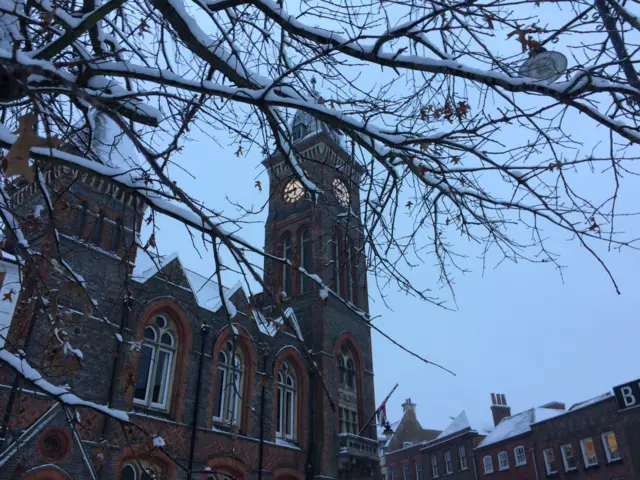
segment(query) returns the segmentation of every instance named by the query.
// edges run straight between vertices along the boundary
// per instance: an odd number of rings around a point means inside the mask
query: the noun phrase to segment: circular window
[[[305,190],[303,185],[298,179],[288,181],[284,188],[284,200],[288,203],[293,203],[301,199],[304,195]]]
[[[334,193],[340,205],[345,208],[349,207],[350,201],[350,197],[349,192],[345,184],[341,180],[336,178],[333,182],[333,187]]]
[[[70,454],[71,450],[72,441],[70,433],[66,429],[58,427],[48,427],[39,438],[39,448],[40,454],[45,461],[52,463],[59,462],[65,459]]]

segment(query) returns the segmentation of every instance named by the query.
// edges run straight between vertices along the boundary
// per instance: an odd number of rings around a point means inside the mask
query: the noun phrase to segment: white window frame
[[[439,470],[438,459],[437,454],[431,456],[432,477],[433,478],[438,478],[439,476]]]
[[[149,330],[153,332],[154,338],[151,339],[144,337],[141,344],[140,355],[145,355],[144,348],[151,349],[149,367],[145,390],[145,399],[135,398],[135,390],[133,400],[134,404],[149,408],[166,411],[169,407],[171,383],[174,373],[175,367],[174,363],[175,353],[178,347],[177,335],[173,331],[170,325],[169,319],[164,315],[156,315],[154,318],[155,324],[150,323],[142,330],[145,332]],[[153,401],[153,386],[158,369],[158,363],[161,353],[165,353],[167,357],[164,374],[160,381],[163,383],[162,396],[157,401]],[[165,334],[171,338],[171,344],[166,344],[161,341]]]
[[[570,444],[565,444],[560,446],[560,449],[563,461],[564,468],[566,472],[573,471],[577,469],[577,460],[575,457],[575,452],[574,452],[572,444],[568,443]],[[568,447],[571,449],[572,455],[576,464],[574,467],[569,467],[567,459],[566,451],[565,448]]]
[[[491,455],[487,455],[483,457],[483,462],[484,474],[489,474],[493,473],[494,469],[493,468],[493,462],[492,457]]]
[[[509,468],[509,462],[508,455],[507,451],[502,451],[498,453],[498,458],[499,470],[501,471],[510,469]]]
[[[294,375],[292,374],[290,365],[285,361],[277,375],[277,393],[279,401],[279,420],[276,425],[276,436],[280,438],[291,440],[295,440],[296,424],[296,403],[297,399],[296,390],[296,380]],[[287,400],[290,399],[290,410],[287,412]],[[290,431],[286,431],[287,426],[290,426]],[[289,424],[286,423],[288,418]]]
[[[416,461],[415,464],[416,476],[416,480],[424,480],[424,474],[422,468],[422,464],[420,461]]]
[[[618,445],[617,437],[613,431],[602,433],[601,437],[608,463],[616,462],[621,460],[621,454],[620,456],[619,445],[617,450],[618,458],[612,458],[611,454],[610,447],[607,440],[608,435],[613,435],[616,441],[616,445]]]
[[[405,441],[404,443],[403,441],[403,448],[407,448],[413,446],[414,443],[413,442],[409,442]]]
[[[446,451],[445,454],[445,468],[446,474],[450,474],[453,473],[453,467],[451,453],[450,451]]]
[[[460,471],[467,470],[468,468],[468,463],[466,453],[466,446],[462,445],[458,447],[458,448],[460,467]]]
[[[515,463],[516,467],[523,466],[527,464],[526,452],[525,447],[521,445],[514,448],[514,455]],[[518,451],[522,451],[522,457],[523,461],[520,462],[518,459],[519,457]]]
[[[224,344],[228,352],[222,351],[218,353],[225,355],[225,363],[222,365],[218,357],[218,370],[223,371],[222,390],[222,394],[220,408],[220,412],[214,412],[213,418],[214,422],[229,424],[234,425],[239,425],[240,421],[241,397],[243,392],[244,378],[244,364],[238,348],[230,340]],[[216,389],[218,388],[216,375],[215,385]],[[233,402],[233,408],[230,408],[230,402]],[[230,384],[233,380],[235,388]],[[228,416],[231,413],[233,417]],[[227,346],[231,344],[230,348]]]
[[[404,463],[402,464],[403,474],[403,480],[410,480],[410,474],[409,465],[408,463]]]
[[[597,456],[597,452],[595,448],[595,443],[591,437],[586,437],[588,438],[581,439],[580,443],[584,464],[586,468],[599,465]],[[591,441],[595,455],[595,460],[590,464],[585,446],[586,441]]]
[[[546,474],[549,475],[555,474],[558,472],[557,467],[557,463],[555,457],[555,455],[553,449],[549,448],[550,449],[544,449],[543,452],[543,458],[545,465]],[[553,458],[552,462],[556,463],[556,469],[552,471],[551,468],[547,453],[550,453]]]

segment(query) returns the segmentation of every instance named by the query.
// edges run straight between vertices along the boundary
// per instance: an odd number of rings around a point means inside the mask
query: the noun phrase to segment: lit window
[[[493,466],[492,457],[490,456],[485,456],[484,458],[483,456],[483,461],[484,473],[487,474],[493,473]]]
[[[587,437],[589,438],[582,439],[580,443],[585,467],[588,467],[598,465],[597,455],[595,450],[595,446],[593,441],[591,437]]]
[[[446,473],[449,474],[453,472],[452,461],[451,455],[450,451],[446,451],[448,452],[445,452],[445,465]]]
[[[603,447],[604,446],[608,462],[620,460],[621,456],[619,450],[616,437],[613,432],[610,432],[602,434]]]
[[[554,453],[552,449],[545,449],[543,452],[543,456],[545,464],[546,470],[547,475],[551,475],[557,473],[557,468]]]
[[[424,480],[424,476],[421,462],[417,461],[415,465],[416,471],[416,479],[419,480]]]
[[[403,480],[410,480],[410,476],[409,465],[406,463],[404,463],[403,466]]]
[[[141,347],[140,358],[134,396],[134,403],[154,408],[167,409],[169,400],[170,383],[172,379],[176,346],[175,335],[168,319],[162,315],[157,315],[153,322],[146,326],[144,330],[144,339]]]
[[[466,447],[464,446],[459,446],[459,460],[460,470],[465,470],[468,468],[466,452]]]
[[[311,262],[312,254],[309,230],[305,229],[300,234],[300,264],[307,274],[311,274]],[[301,293],[309,292],[312,288],[312,283],[308,275],[301,275]]]
[[[289,264],[283,262],[283,283],[282,287],[287,296],[292,296],[292,275],[291,266],[293,255],[293,249],[290,235],[283,239],[283,258],[289,261]]]
[[[519,446],[514,449],[515,464],[518,466],[526,465],[527,462],[526,457],[525,450],[523,446]]]
[[[432,472],[432,478],[437,478],[439,475],[439,470],[438,459],[437,455],[433,455],[431,458]]]
[[[283,362],[282,366],[278,372],[277,403],[278,403],[277,410],[276,434],[280,437],[288,439],[295,439],[296,408],[296,385],[294,373],[287,362]]]
[[[560,447],[565,471],[571,471],[577,469],[577,462],[574,454],[573,449],[571,444],[567,444]]]
[[[242,353],[236,346],[234,342],[228,341],[218,355],[218,366],[216,382],[216,394],[214,410],[214,421],[238,425],[240,420],[240,412],[242,400],[243,372],[243,365]]]
[[[503,451],[498,454],[498,458],[499,468],[500,470],[504,470],[509,469],[509,464],[508,455],[506,451]]]

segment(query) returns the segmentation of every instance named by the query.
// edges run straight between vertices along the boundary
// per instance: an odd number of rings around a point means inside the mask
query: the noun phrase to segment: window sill
[[[507,471],[511,469],[508,467],[504,467],[506,468],[500,468],[499,471]]]
[[[622,457],[619,458],[611,460],[608,460],[608,464],[612,464],[621,463],[622,461]]]
[[[528,466],[527,465],[526,461],[525,463],[516,464],[516,466],[515,464],[516,468]]]
[[[559,475],[558,471],[554,471],[554,472],[547,473],[546,475],[548,478],[557,477]]]
[[[571,474],[578,473],[578,471],[577,467],[576,467],[569,469],[565,470],[565,474]]]
[[[585,470],[590,469],[595,469],[599,468],[599,463],[594,463],[596,464],[586,465],[585,466]]]

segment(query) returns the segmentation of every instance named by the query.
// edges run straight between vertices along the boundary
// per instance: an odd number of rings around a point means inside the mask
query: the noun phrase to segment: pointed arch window
[[[283,266],[283,289],[287,296],[292,296],[292,269],[291,265],[284,263]],[[291,239],[291,236],[287,235],[283,240],[283,257],[291,263],[293,258],[293,247]]]
[[[340,259],[339,242],[337,236],[331,238],[330,247],[331,269],[331,287],[336,293],[340,294],[341,284],[341,272]]]
[[[216,378],[216,392],[213,421],[236,425],[240,424],[240,413],[242,402],[242,392],[244,364],[242,354],[232,341],[227,341],[223,349],[221,349],[218,355],[218,366]]]
[[[81,239],[83,234],[88,208],[88,202],[83,202],[80,208],[77,219],[76,224],[76,236]]]
[[[310,234],[308,229],[305,229],[300,232],[300,264],[307,274],[311,273],[311,258],[312,258]],[[301,293],[305,293],[311,291],[312,288],[311,283],[311,279],[306,275],[301,275]]]
[[[101,242],[103,226],[104,222],[104,212],[101,211],[97,219],[93,230],[91,242],[95,245],[100,246]]]
[[[123,236],[123,223],[121,218],[117,218],[111,241],[111,251],[117,251],[121,243]]]
[[[295,373],[286,360],[282,365],[277,375],[277,401],[276,424],[276,433],[278,437],[295,440],[296,422],[296,382]]]
[[[169,405],[169,394],[173,375],[175,354],[177,346],[175,330],[169,319],[163,315],[157,315],[152,323],[145,327],[143,340],[140,353],[140,359],[134,395],[134,403],[156,409],[167,410]]]
[[[343,433],[359,434],[358,417],[358,392],[356,376],[355,362],[353,352],[344,345],[338,354],[339,384],[339,409],[340,431]]]

